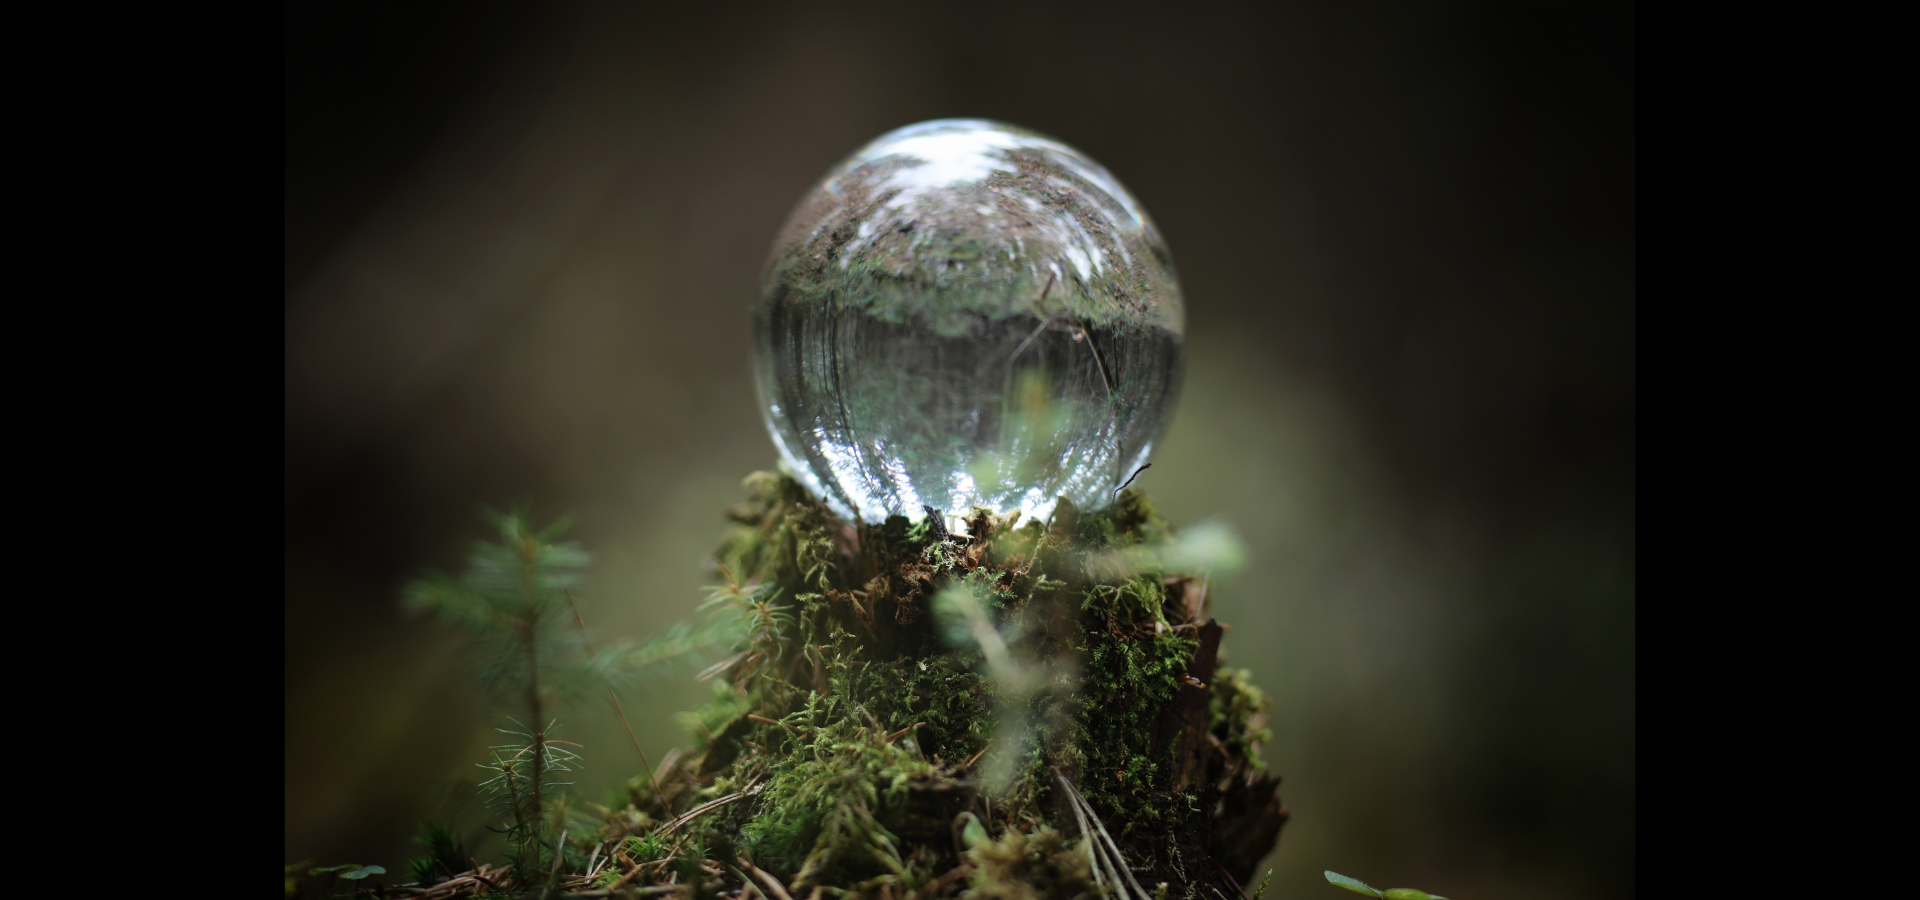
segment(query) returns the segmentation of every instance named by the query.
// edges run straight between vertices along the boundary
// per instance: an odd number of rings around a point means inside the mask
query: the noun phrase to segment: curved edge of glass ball
[[[927,506],[956,517],[976,506],[1045,516],[1060,495],[1085,508],[1101,508],[1150,453],[1171,413],[1183,371],[1184,307],[1170,251],[1144,209],[1109,172],[1075,149],[1029,130],[983,119],[946,119],[910,125],[877,138],[834,167],[802,198],[772,246],[754,313],[756,379],[769,432],[793,475],[841,515],[876,523],[896,513],[917,521]],[[1056,410],[1085,407],[1071,426],[1056,426],[1062,459],[1030,465],[1043,452],[1025,447],[1013,399],[1024,395],[1014,376],[1040,365]]]

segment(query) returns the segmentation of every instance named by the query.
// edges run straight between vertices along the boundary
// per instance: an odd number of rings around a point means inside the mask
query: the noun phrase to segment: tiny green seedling
[[[1382,890],[1374,888],[1356,879],[1326,869],[1323,874],[1331,884],[1359,893],[1386,900],[1448,900],[1440,895],[1434,895],[1412,888],[1397,888]]]
[[[960,840],[965,849],[969,851],[990,841],[985,827],[972,812],[962,812],[956,818],[955,824],[959,827]]]

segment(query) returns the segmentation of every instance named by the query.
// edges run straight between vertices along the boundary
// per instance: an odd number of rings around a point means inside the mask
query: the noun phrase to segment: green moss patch
[[[746,635],[709,675],[718,685],[714,701],[687,717],[696,743],[629,784],[628,806],[608,818],[615,877],[598,879],[617,891],[673,883],[692,893],[883,897],[1063,897],[1132,891],[1125,878],[1170,897],[1235,897],[1286,818],[1258,756],[1265,698],[1240,671],[1214,669],[1222,627],[1205,617],[1205,578],[1162,570],[1153,552],[1172,532],[1140,493],[1128,490],[1109,510],[1083,516],[1064,502],[1048,521],[1017,522],[978,511],[953,535],[936,520],[859,525],[837,519],[789,477],[761,473],[747,480],[751,499],[728,512],[733,526],[714,559],[719,583],[713,602],[742,616]],[[1111,836],[1128,872],[1097,868],[1069,791]]]

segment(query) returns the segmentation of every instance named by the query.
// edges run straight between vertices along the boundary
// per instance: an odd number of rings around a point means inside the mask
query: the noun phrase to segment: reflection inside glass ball
[[[842,516],[878,523],[893,515],[965,516],[974,507],[1044,518],[1062,496],[1081,508],[1101,508],[1148,458],[1173,405],[1183,368],[1182,305],[1170,255],[1149,218],[1117,180],[1082,154],[1058,142],[1011,126],[978,120],[940,120],[901,128],[877,139],[837,166],[803,198],[774,245],[754,316],[756,374],[767,422],[779,451],[798,479]]]

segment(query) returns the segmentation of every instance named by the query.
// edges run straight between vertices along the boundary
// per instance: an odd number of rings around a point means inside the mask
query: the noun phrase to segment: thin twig
[[[587,870],[585,877],[590,880],[597,872],[596,863],[600,853],[604,846],[602,843],[596,843],[590,856],[586,866]]]
[[[686,823],[710,810],[734,801],[755,792],[752,788],[745,790],[711,801],[691,810],[665,825],[660,833],[664,834],[671,833]]]
[[[1011,366],[1013,361],[1018,358],[1039,335],[1054,323],[1050,320],[1043,322],[1020,344],[1009,358],[1008,362],[1009,368],[1009,379],[1012,373]]]
[[[1103,385],[1106,389],[1110,401],[1114,390],[1112,379],[1096,346],[1090,333],[1081,326],[1077,325],[1069,325],[1076,342],[1084,341],[1093,355],[1101,375]]]
[[[1140,473],[1151,467],[1152,463],[1149,462],[1142,465],[1137,469],[1120,486],[1115,489],[1116,494],[1123,490],[1134,481]]]
[[[500,884],[496,883],[481,873],[488,867],[483,866],[471,873],[471,877],[485,884],[492,890],[497,891],[501,889]]]
[[[937,895],[949,885],[972,871],[974,867],[971,862],[963,862],[961,865],[940,876],[926,886],[915,896],[920,900],[929,900]]]
[[[783,726],[797,735],[800,734],[799,730],[793,725],[777,720],[765,717],[755,714],[749,714],[747,719],[767,724]]]
[[[759,868],[749,860],[742,858],[741,862],[757,877],[763,882],[777,900],[792,900],[791,896],[784,886],[776,877]]]
[[[1086,832],[1086,820],[1090,819],[1098,836],[1097,843],[1104,839],[1104,848],[1111,856],[1111,866],[1116,875],[1116,887],[1120,886],[1120,877],[1124,877],[1125,881],[1142,900],[1147,900],[1150,896],[1134,877],[1117,845],[1096,814],[1066,778],[1056,771],[1056,777],[1067,792],[1078,817],[1084,808],[1085,818],[1079,821],[1084,834],[1093,839],[1093,835]],[[1125,896],[1125,888],[1120,888],[1121,892]]]
[[[635,864],[625,873],[619,878],[607,886],[606,890],[608,894],[622,886],[636,875],[645,864]]]
[[[704,682],[723,672],[749,655],[749,651],[744,651],[729,658],[713,664],[696,675],[695,682]]]
[[[617,695],[609,686],[606,692],[614,707],[632,747],[640,759],[657,796],[661,793],[655,771],[639,743]],[[582,635],[583,645],[590,657],[594,652],[586,631],[583,620],[571,595],[570,590],[565,590],[565,594],[577,628]]]
[[[920,723],[916,723],[891,734],[885,738],[885,743],[890,743],[916,729],[924,726],[924,722]]]
[[[645,896],[674,893],[684,889],[686,885],[674,884],[662,884],[628,889],[624,893],[629,896]],[[601,898],[614,896],[617,888],[609,886],[609,888],[576,892],[567,896],[581,898]]]
[[[765,893],[757,889],[751,877],[747,875],[735,866],[728,865],[724,867],[740,880],[743,885],[738,895],[738,900],[749,900],[753,897],[766,897]]]
[[[1072,790],[1063,777],[1056,775],[1070,794],[1069,804],[1083,837],[1083,841],[1088,851],[1091,871],[1099,893],[1105,894],[1106,890],[1101,870],[1103,861],[1099,852],[1096,848],[1097,842],[1092,836],[1091,831],[1079,806],[1072,798]]]

